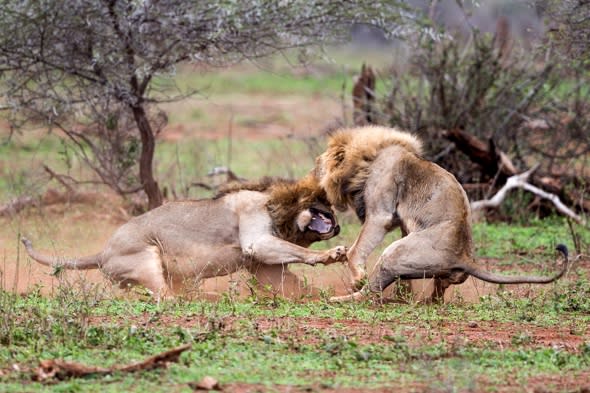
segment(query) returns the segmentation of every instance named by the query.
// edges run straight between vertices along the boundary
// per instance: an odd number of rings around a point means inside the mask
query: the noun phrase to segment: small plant
[[[522,331],[515,334],[511,337],[511,343],[516,346],[519,346],[526,345],[534,343],[534,337],[530,336],[528,332]]]

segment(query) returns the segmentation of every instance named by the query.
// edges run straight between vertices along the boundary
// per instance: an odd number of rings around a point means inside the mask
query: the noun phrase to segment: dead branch
[[[44,170],[49,174],[50,178],[49,180],[55,179],[66,188],[69,193],[74,193],[75,191],[72,187],[72,186],[67,183],[64,179],[65,176],[61,175],[58,174],[51,169],[46,165],[43,165]]]
[[[145,359],[144,361],[132,364],[119,368],[115,368],[116,371],[131,372],[153,369],[153,368],[166,367],[168,363],[177,362],[181,353],[191,348],[191,344],[185,344],[180,346]]]
[[[208,172],[207,176],[212,177],[220,175],[226,175],[226,182],[239,181],[239,182],[246,181],[246,179],[238,176],[230,169],[228,167],[222,166],[217,166],[212,169],[212,170]]]
[[[360,125],[375,124],[374,112],[375,88],[376,79],[375,74],[370,66],[363,64],[359,75],[353,87],[352,93],[353,103],[353,123],[356,125]]]
[[[498,149],[491,138],[487,144],[473,135],[458,129],[447,130],[443,135],[450,141],[453,142],[458,149],[465,154],[475,163],[481,166],[483,172],[493,178],[499,173],[505,176],[513,176],[517,174],[516,169],[507,155]]]
[[[34,370],[33,379],[37,381],[44,381],[55,378],[61,380],[92,375],[99,375],[110,374],[114,372],[134,372],[144,370],[149,370],[154,368],[167,367],[168,363],[177,362],[181,353],[191,348],[191,344],[186,344],[161,353],[148,358],[143,361],[124,366],[116,366],[107,368],[88,366],[73,362],[67,362],[57,359],[42,360],[38,368]]]
[[[488,208],[494,208],[499,206],[506,197],[508,191],[514,188],[520,188],[528,191],[540,197],[548,200],[553,203],[558,211],[580,224],[585,225],[585,220],[563,204],[557,195],[547,192],[539,188],[534,186],[527,182],[532,173],[538,169],[539,163],[527,171],[520,174],[509,177],[504,185],[492,198],[473,202],[471,204],[472,211],[476,211]]]

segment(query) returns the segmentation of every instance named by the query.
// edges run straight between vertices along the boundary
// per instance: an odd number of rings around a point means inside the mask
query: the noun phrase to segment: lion
[[[422,158],[422,145],[420,140],[412,134],[397,129],[375,126],[367,126],[338,130],[329,138],[327,150],[316,159],[316,165],[311,173],[325,190],[329,201],[337,210],[344,211],[349,207],[353,208],[362,224],[360,234],[346,253],[353,286],[358,288],[366,276],[365,265],[367,258],[383,240],[386,233],[397,227],[401,228],[402,238],[393,242],[385,249],[362,289],[350,295],[332,298],[336,301],[362,298],[371,293],[380,293],[396,280],[434,278],[434,290],[429,301],[439,301],[443,299],[445,290],[452,284],[461,284],[471,275],[484,281],[501,284],[532,283],[550,283],[561,277],[567,269],[568,262],[567,247],[558,244],[557,249],[566,258],[562,270],[550,277],[528,276],[502,276],[484,270],[476,265],[474,255],[469,201],[463,188],[453,175],[434,163]]]
[[[115,231],[102,251],[94,255],[76,258],[60,258],[46,256],[34,250],[30,241],[23,237],[22,241],[30,258],[44,265],[69,269],[100,269],[106,277],[123,288],[133,285],[140,285],[148,289],[156,300],[171,296],[189,279],[196,281],[207,278],[229,274],[244,268],[256,276],[262,284],[277,284],[277,280],[289,274],[286,265],[296,263],[311,265],[343,262],[347,256],[345,247],[337,246],[328,250],[311,250],[306,248],[314,242],[326,240],[338,235],[340,228],[324,192],[312,176],[296,181],[264,177],[260,182],[231,185],[222,190],[212,199],[170,202],[130,220]]]

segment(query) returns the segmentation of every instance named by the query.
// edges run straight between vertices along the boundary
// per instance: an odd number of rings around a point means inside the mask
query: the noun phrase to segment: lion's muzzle
[[[314,208],[309,209],[312,215],[310,222],[307,226],[307,229],[311,230],[320,234],[327,234],[333,232],[335,237],[340,231],[340,227],[336,224],[336,220],[333,214],[329,212],[319,210]]]

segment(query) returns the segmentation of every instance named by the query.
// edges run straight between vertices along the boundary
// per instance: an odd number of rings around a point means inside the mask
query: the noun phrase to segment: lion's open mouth
[[[308,225],[307,228],[320,234],[325,234],[331,232],[334,228],[336,222],[334,217],[331,213],[322,211],[310,207],[310,212],[312,213],[312,217],[311,221]]]

